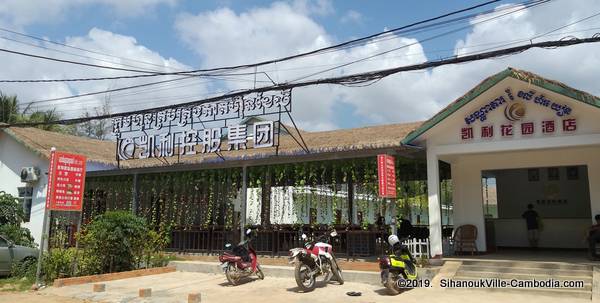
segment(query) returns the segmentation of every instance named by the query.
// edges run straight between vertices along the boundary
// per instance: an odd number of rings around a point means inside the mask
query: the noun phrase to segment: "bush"
[[[3,191],[0,191],[0,226],[9,225],[20,225],[21,222],[23,222],[24,216],[23,209],[17,197],[15,197]]]
[[[144,263],[144,267],[157,267],[164,266],[169,262],[169,258],[165,256],[162,252],[167,245],[169,244],[170,240],[169,234],[171,229],[163,225],[158,232],[153,230],[149,230],[147,235],[147,239],[145,242],[142,256]]]
[[[21,262],[13,264],[11,271],[11,277],[21,278],[20,279],[24,278],[32,282],[36,279],[35,278],[37,267],[37,259],[33,258],[27,258]]]
[[[69,249],[57,248],[51,250],[47,253],[43,255],[42,262],[42,273],[45,282],[50,282],[58,278],[69,277],[74,276],[73,267],[77,252],[75,249]]]
[[[36,246],[31,235],[29,230],[20,226],[23,221],[24,217],[22,206],[17,198],[3,191],[0,191],[0,234],[6,237],[10,241],[18,245],[34,247]]]
[[[38,247],[34,240],[29,230],[18,225],[0,225],[0,234],[10,241],[17,245],[21,245],[31,247]]]
[[[101,272],[125,271],[134,269],[137,262],[144,252],[148,238],[148,229],[145,220],[130,213],[125,211],[109,211],[97,217],[89,224],[84,229],[80,238],[80,243],[87,253],[96,255]]]

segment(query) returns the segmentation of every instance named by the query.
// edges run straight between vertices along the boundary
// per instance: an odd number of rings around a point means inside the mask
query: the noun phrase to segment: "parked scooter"
[[[328,235],[324,235],[314,240],[306,242],[303,248],[296,248],[290,249],[290,263],[295,263],[295,279],[298,286],[305,292],[312,291],[316,286],[316,277],[323,276],[325,283],[329,282],[333,276],[338,281],[340,285],[344,283],[341,270],[333,253],[332,246],[326,242],[328,236],[332,238],[337,236],[337,232],[333,231]],[[307,236],[302,233],[302,240],[307,241]]]
[[[246,231],[247,239],[241,242],[236,246],[232,246],[230,243],[226,244],[226,248],[231,249],[231,252],[226,251],[221,255],[219,256],[219,260],[222,264],[221,265],[227,279],[232,285],[237,285],[241,279],[256,274],[260,280],[264,279],[264,275],[258,262],[256,253],[250,244],[253,234],[251,228]]]
[[[391,254],[379,258],[379,264],[381,271],[381,283],[388,289],[391,294],[396,295],[400,293],[402,289],[402,285],[407,285],[406,280],[417,280],[417,274],[416,261],[411,254],[407,246],[403,244],[396,235],[390,235],[388,238],[388,243],[391,250]]]

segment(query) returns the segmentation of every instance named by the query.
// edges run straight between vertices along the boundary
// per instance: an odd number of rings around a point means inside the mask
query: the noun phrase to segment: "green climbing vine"
[[[383,201],[378,196],[377,165],[375,157],[360,158],[248,167],[247,182],[249,200],[262,202],[262,198],[268,198],[259,210],[262,221],[272,219],[274,224],[313,225],[320,223],[329,225],[346,224],[356,224],[365,230],[375,223],[373,219],[383,208]],[[137,215],[144,216],[153,227],[170,226],[184,229],[218,227],[228,230],[236,228],[235,202],[240,191],[242,181],[241,168],[143,174],[137,175]],[[108,210],[131,210],[133,198],[133,175],[123,176],[89,177],[86,181],[84,208],[84,222],[90,221],[93,217]],[[396,157],[397,193],[396,203],[400,214],[409,215],[414,209],[426,214],[427,203],[426,170],[424,161]],[[277,203],[293,203],[289,206],[270,208]],[[352,205],[349,205],[348,193],[353,191]],[[271,196],[262,193],[265,189],[273,192]],[[269,201],[282,197],[283,201]],[[278,188],[275,196],[274,187]],[[347,213],[352,208],[353,214]]]

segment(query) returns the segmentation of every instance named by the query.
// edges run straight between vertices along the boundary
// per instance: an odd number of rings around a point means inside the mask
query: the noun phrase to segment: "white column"
[[[431,149],[427,149],[427,171],[428,199],[429,221],[429,230],[430,236],[429,236],[431,252],[430,253],[431,257],[442,256],[442,236],[441,213],[439,190],[439,170],[438,157]]]

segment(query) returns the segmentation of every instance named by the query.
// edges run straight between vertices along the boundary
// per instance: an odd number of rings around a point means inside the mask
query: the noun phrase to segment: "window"
[[[32,204],[33,188],[34,187],[19,187],[18,190],[19,199],[23,208],[24,216],[24,222],[29,222],[30,220]]]

